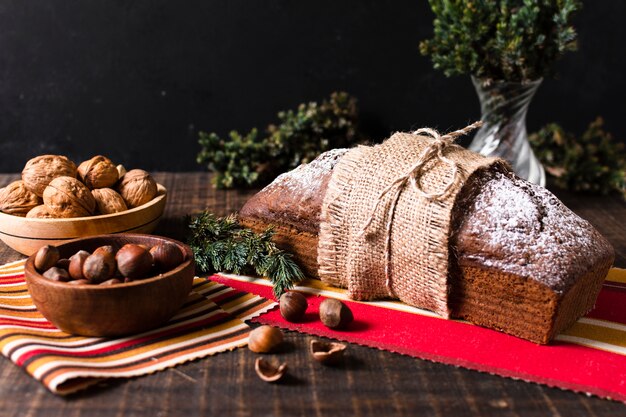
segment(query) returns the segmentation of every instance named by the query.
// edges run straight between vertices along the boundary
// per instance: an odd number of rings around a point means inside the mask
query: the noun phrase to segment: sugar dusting
[[[338,160],[349,150],[344,148],[333,149],[323,153],[308,164],[303,164],[291,171],[280,175],[274,181],[268,188],[287,188],[290,192],[301,193],[310,193],[312,188],[318,188],[322,185],[320,179],[322,176],[327,175],[331,172]]]
[[[565,291],[579,275],[587,271],[611,250],[610,245],[589,223],[576,215],[546,189],[515,177],[497,173],[494,178],[486,183],[470,208],[459,230],[457,246],[459,259],[469,260],[485,266],[537,280],[556,291]]]

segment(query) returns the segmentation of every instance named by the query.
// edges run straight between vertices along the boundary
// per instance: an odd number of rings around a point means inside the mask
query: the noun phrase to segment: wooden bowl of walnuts
[[[70,159],[60,155],[42,155],[28,161],[22,172],[22,179],[0,189],[0,237],[8,246],[25,255],[30,255],[46,244],[56,245],[69,240],[85,236],[126,232],[149,233],[153,231],[164,211],[167,191],[163,186],[155,182],[148,172],[138,169],[127,171],[104,156],[98,155],[76,166]]]
[[[171,318],[185,301],[191,291],[195,269],[192,251],[188,246],[168,238],[150,235],[121,233],[123,234],[93,236],[70,241],[57,246],[46,245],[29,257],[25,265],[25,277],[29,292],[38,311],[53,324],[67,333],[86,336],[107,337],[141,333],[161,325]]]

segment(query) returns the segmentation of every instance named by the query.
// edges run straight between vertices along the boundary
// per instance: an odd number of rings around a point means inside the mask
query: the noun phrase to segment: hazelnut
[[[336,342],[327,342],[315,340],[312,340],[310,344],[310,351],[313,358],[317,361],[325,365],[337,365],[343,358],[344,351],[345,351],[348,345]]]
[[[27,218],[53,218],[55,217],[51,210],[46,206],[42,204],[35,207],[30,210],[26,215]]]
[[[263,325],[251,331],[249,336],[248,345],[249,349],[254,352],[261,353],[274,351],[283,341],[283,335],[280,329],[267,325]]]
[[[275,382],[281,379],[284,375],[287,370],[287,363],[275,364],[260,357],[255,360],[255,370],[257,374],[263,381],[270,382]]]
[[[105,250],[101,250],[90,255],[84,260],[82,271],[84,278],[88,280],[91,283],[100,283],[112,278],[116,271],[116,264],[114,255],[112,253]]]
[[[56,267],[53,266],[47,270],[43,273],[43,276],[51,280],[56,281],[60,281],[65,282],[70,281],[71,278],[66,270]]]
[[[34,265],[36,269],[40,272],[45,271],[55,266],[59,260],[60,256],[58,248],[54,246],[50,245],[45,245],[40,248],[36,253],[34,260]]]
[[[90,284],[88,280],[82,279],[78,279],[80,280],[74,280],[68,281],[68,284],[75,285],[83,285]]]
[[[70,260],[66,258],[63,258],[58,260],[55,266],[59,268],[67,270],[69,273],[69,268]]]
[[[108,214],[120,212],[125,211],[128,209],[124,200],[117,192],[112,189],[108,188],[98,188],[91,191],[96,203],[97,207],[97,211],[101,214]]]
[[[134,244],[126,244],[118,251],[115,257],[119,272],[124,276],[132,279],[143,278],[150,272],[153,262],[152,256],[146,248],[140,245]]]
[[[157,194],[157,184],[147,171],[138,169],[134,169],[127,172],[121,180],[118,186],[118,191],[125,201],[128,207],[132,208],[140,206],[152,200]]]
[[[178,245],[168,242],[162,242],[152,247],[150,250],[155,266],[162,272],[168,271],[181,264],[184,260],[184,255]]]
[[[71,177],[64,176],[53,179],[45,189],[43,195],[44,204],[48,207],[54,216],[63,218],[88,216],[94,213],[96,205],[95,199],[88,188],[78,180]]]
[[[37,196],[42,197],[45,189],[53,179],[61,176],[76,177],[77,169],[75,164],[65,156],[55,155],[42,155],[29,160],[26,164],[22,172],[22,179],[27,189],[36,194]]]
[[[303,318],[308,306],[307,300],[301,293],[290,291],[281,295],[279,302],[281,315],[288,321],[293,322],[299,321]]]
[[[320,303],[319,311],[320,319],[325,326],[334,329],[339,329],[343,328],[353,321],[353,315],[350,309],[343,303],[337,299],[327,298]]]
[[[90,253],[84,250],[80,250],[80,251],[73,255],[69,258],[70,262],[68,269],[70,276],[75,280],[84,280],[84,276],[82,271],[84,262],[87,257],[90,256]]]
[[[106,281],[100,283],[99,285],[105,286],[109,285],[113,285],[121,283],[121,281],[120,280],[116,278],[113,278]]]
[[[41,204],[41,199],[34,193],[27,189],[23,181],[15,181],[0,190],[0,211],[5,213],[23,217],[27,215],[27,213],[37,206]]]
[[[90,189],[104,188],[113,186],[118,180],[118,172],[116,166],[106,157],[99,155],[93,157],[90,159],[81,163],[77,168],[78,178]]]

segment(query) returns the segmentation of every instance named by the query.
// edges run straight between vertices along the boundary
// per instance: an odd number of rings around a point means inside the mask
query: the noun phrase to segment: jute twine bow
[[[426,134],[434,139],[433,143],[427,146],[420,154],[415,162],[405,173],[394,180],[389,186],[382,190],[366,222],[361,229],[359,236],[363,236],[374,220],[375,214],[387,194],[393,192],[391,203],[385,226],[385,239],[384,243],[385,259],[385,284],[390,296],[397,298],[391,286],[391,278],[389,273],[391,253],[390,247],[391,229],[396,207],[401,193],[408,181],[417,194],[428,200],[434,200],[444,197],[453,187],[457,183],[459,176],[459,169],[456,163],[443,155],[443,151],[455,142],[457,138],[465,135],[483,125],[482,121],[478,121],[462,129],[451,132],[442,136],[436,130],[429,128],[421,128],[411,133],[417,135]],[[439,161],[449,166],[451,170],[450,180],[438,191],[426,192],[421,188],[420,180],[428,170],[429,161]]]

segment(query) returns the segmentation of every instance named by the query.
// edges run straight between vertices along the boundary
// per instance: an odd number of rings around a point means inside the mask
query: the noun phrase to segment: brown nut
[[[315,360],[325,365],[336,365],[343,359],[343,355],[348,345],[340,343],[312,340],[310,344],[310,353]]]
[[[101,155],[98,155],[80,164],[77,169],[78,177],[89,189],[93,189],[111,187],[118,181],[118,170],[111,160]]]
[[[343,303],[337,299],[327,298],[321,302],[319,309],[320,319],[325,326],[334,329],[339,329],[343,328],[353,321],[353,315],[350,309]]]
[[[248,343],[248,347],[252,352],[262,353],[274,351],[284,340],[282,331],[280,329],[267,325],[263,325],[250,332]]]
[[[300,293],[292,291],[290,291],[281,295],[279,300],[280,310],[282,317],[291,322],[298,322],[303,318],[308,306],[306,298]]]
[[[55,217],[52,211],[46,206],[42,204],[31,209],[26,215],[27,218],[55,218]]]
[[[100,283],[112,278],[116,271],[116,265],[115,258],[112,253],[104,250],[97,253],[95,251],[84,260],[82,271],[84,278],[88,280],[91,283]]]
[[[23,217],[26,216],[29,211],[41,204],[41,199],[34,193],[29,190],[23,181],[15,181],[0,190],[0,211],[5,213]]]
[[[94,214],[96,205],[95,199],[88,188],[78,180],[71,177],[64,176],[53,179],[45,189],[43,195],[43,199],[44,203],[55,217],[67,218],[88,216]]]
[[[152,247],[150,250],[155,266],[162,272],[168,271],[181,264],[184,260],[184,255],[178,245],[168,242],[162,242]]]
[[[153,262],[152,256],[148,250],[143,246],[135,244],[126,244],[118,251],[115,257],[119,272],[125,277],[133,279],[144,278],[151,270]]]
[[[120,212],[125,211],[128,209],[124,200],[117,192],[110,188],[98,188],[91,191],[96,202],[97,212],[101,214],[108,214]]]
[[[122,282],[122,281],[116,278],[113,278],[106,281],[100,283],[99,285],[103,286],[112,285],[118,284]]]
[[[78,279],[80,280],[74,280],[68,281],[68,284],[75,285],[85,285],[90,284],[88,280],[82,279]]]
[[[60,258],[60,254],[58,248],[54,246],[50,245],[45,245],[40,248],[36,253],[34,260],[34,265],[37,270],[41,272],[48,270],[56,265]]]
[[[118,191],[125,201],[128,207],[132,208],[140,206],[152,200],[157,194],[157,184],[147,171],[139,169],[134,169],[127,172],[121,180],[118,186]]]
[[[54,178],[62,176],[76,177],[77,169],[75,164],[65,156],[57,155],[42,155],[29,160],[26,164],[22,172],[22,180],[24,181],[26,188],[40,197],[42,197],[45,189]]]
[[[80,251],[73,255],[69,258],[70,262],[68,269],[68,271],[73,280],[83,280],[85,279],[82,271],[84,262],[87,257],[90,256],[90,253],[84,250],[80,250]]]
[[[56,267],[53,266],[44,272],[42,275],[47,278],[54,281],[58,281],[65,282],[70,281],[70,277],[67,271],[63,269]]]
[[[55,266],[59,268],[67,270],[69,274],[69,268],[70,260],[66,258],[63,258],[58,260]]]
[[[260,357],[255,360],[255,370],[257,374],[263,381],[270,382],[275,382],[279,380],[283,377],[287,370],[287,363],[276,364],[268,361]]]

